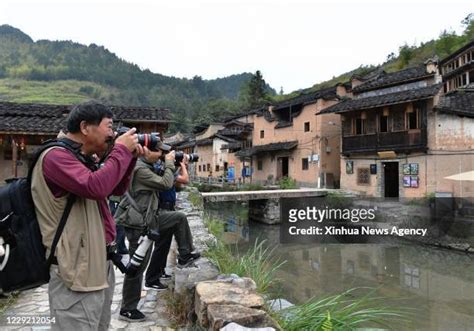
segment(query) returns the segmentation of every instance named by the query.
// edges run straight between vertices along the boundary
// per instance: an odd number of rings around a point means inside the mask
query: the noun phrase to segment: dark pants
[[[166,230],[160,230],[160,239],[158,243],[155,243],[149,266],[145,275],[146,283],[155,283],[160,280],[160,276],[165,273],[165,269],[168,255],[170,250],[173,235],[172,229]]]
[[[116,225],[116,240],[118,253],[126,252],[127,248],[125,242],[125,236],[124,227],[120,225]],[[114,215],[118,206],[118,202],[113,201],[109,199],[109,207],[112,215]]]
[[[181,212],[163,210],[159,212],[158,220],[159,226],[160,238],[159,242],[154,244],[157,248],[153,251],[154,255],[150,264],[149,268],[153,268],[148,279],[148,271],[147,273],[147,281],[159,279],[161,275],[160,268],[164,269],[166,265],[166,258],[168,254],[172,236],[174,235],[177,242],[180,257],[185,258],[193,251],[193,244],[192,237],[188,222],[185,214]],[[123,285],[122,302],[122,310],[131,310],[136,309],[140,299],[143,276],[144,271],[151,255],[151,248],[147,253],[145,258],[139,269],[139,271],[135,277],[125,276]],[[129,242],[129,255],[133,255],[138,246],[138,240],[143,231],[125,227],[125,233]],[[158,248],[162,245],[163,249]],[[169,240],[169,244],[165,243]]]
[[[137,276],[132,277],[128,275],[125,275],[123,284],[122,295],[122,299],[121,310],[133,310],[137,308],[141,295],[143,273],[148,263],[151,253],[151,249],[149,249],[136,275]],[[131,258],[138,247],[138,241],[143,232],[142,230],[133,229],[129,228],[125,228],[125,233],[127,238],[129,242],[129,254]]]
[[[121,225],[116,225],[116,236],[117,250],[119,254],[125,253],[126,255],[127,249],[125,242],[125,231],[123,226]]]

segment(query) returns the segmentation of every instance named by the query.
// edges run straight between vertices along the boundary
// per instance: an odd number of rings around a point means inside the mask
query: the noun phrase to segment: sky
[[[397,54],[399,46],[417,44],[436,38],[444,30],[462,31],[461,20],[474,11],[474,1],[456,0],[380,0],[376,1],[322,0],[227,0],[166,0],[71,0],[49,1],[0,0],[0,24],[8,24],[20,29],[34,39],[69,40],[88,45],[94,43],[105,47],[122,59],[136,64],[143,69],[169,76],[191,78],[197,74],[204,79],[214,79],[244,72],[261,71],[265,80],[279,93],[281,87],[285,93],[310,87],[315,84],[364,65],[383,63],[391,52]]]

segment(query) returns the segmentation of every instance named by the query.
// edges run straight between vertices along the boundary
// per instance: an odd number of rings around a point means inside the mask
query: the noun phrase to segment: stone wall
[[[272,327],[267,330],[278,329],[277,325],[262,308],[265,302],[263,297],[256,292],[255,282],[249,278],[241,278],[235,275],[220,275],[217,267],[211,263],[209,259],[202,257],[195,262],[195,266],[181,269],[176,268],[171,286],[174,299],[184,303],[184,309],[190,309],[187,315],[190,324],[195,323],[202,327],[212,330],[218,330],[227,325],[234,322],[247,327]],[[217,239],[209,233],[203,221],[203,210],[192,205],[189,201],[189,192],[179,192],[177,202],[178,210],[186,213],[193,237],[194,245],[197,250],[202,252],[206,251],[208,243]],[[188,190],[198,193],[196,189],[191,188]]]

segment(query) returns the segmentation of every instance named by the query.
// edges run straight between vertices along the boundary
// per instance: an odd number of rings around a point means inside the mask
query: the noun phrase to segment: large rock
[[[176,268],[175,272],[174,291],[178,294],[184,294],[192,292],[197,283],[204,281],[211,280],[215,279],[218,276],[219,272],[216,266],[210,262],[207,258],[202,257],[194,263],[196,267],[191,267],[180,269]]]
[[[259,309],[248,308],[241,305],[228,305],[212,304],[207,307],[209,324],[208,328],[215,331],[220,329],[229,323],[234,322],[247,327],[256,327],[267,326],[271,322],[266,312]]]
[[[249,278],[239,278],[230,277],[230,278],[221,280],[200,282],[196,285],[195,306],[195,312],[197,316],[198,323],[207,328],[209,324],[207,309],[209,305],[238,305],[249,308],[261,308],[264,304],[264,299],[256,293],[256,286],[254,281]]]

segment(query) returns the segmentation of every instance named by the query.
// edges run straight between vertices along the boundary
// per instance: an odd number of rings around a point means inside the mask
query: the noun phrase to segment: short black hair
[[[100,103],[96,102],[88,102],[75,105],[69,114],[67,120],[67,131],[71,133],[76,133],[80,131],[80,123],[84,121],[89,124],[99,125],[103,118],[113,118],[113,114],[110,108]]]

